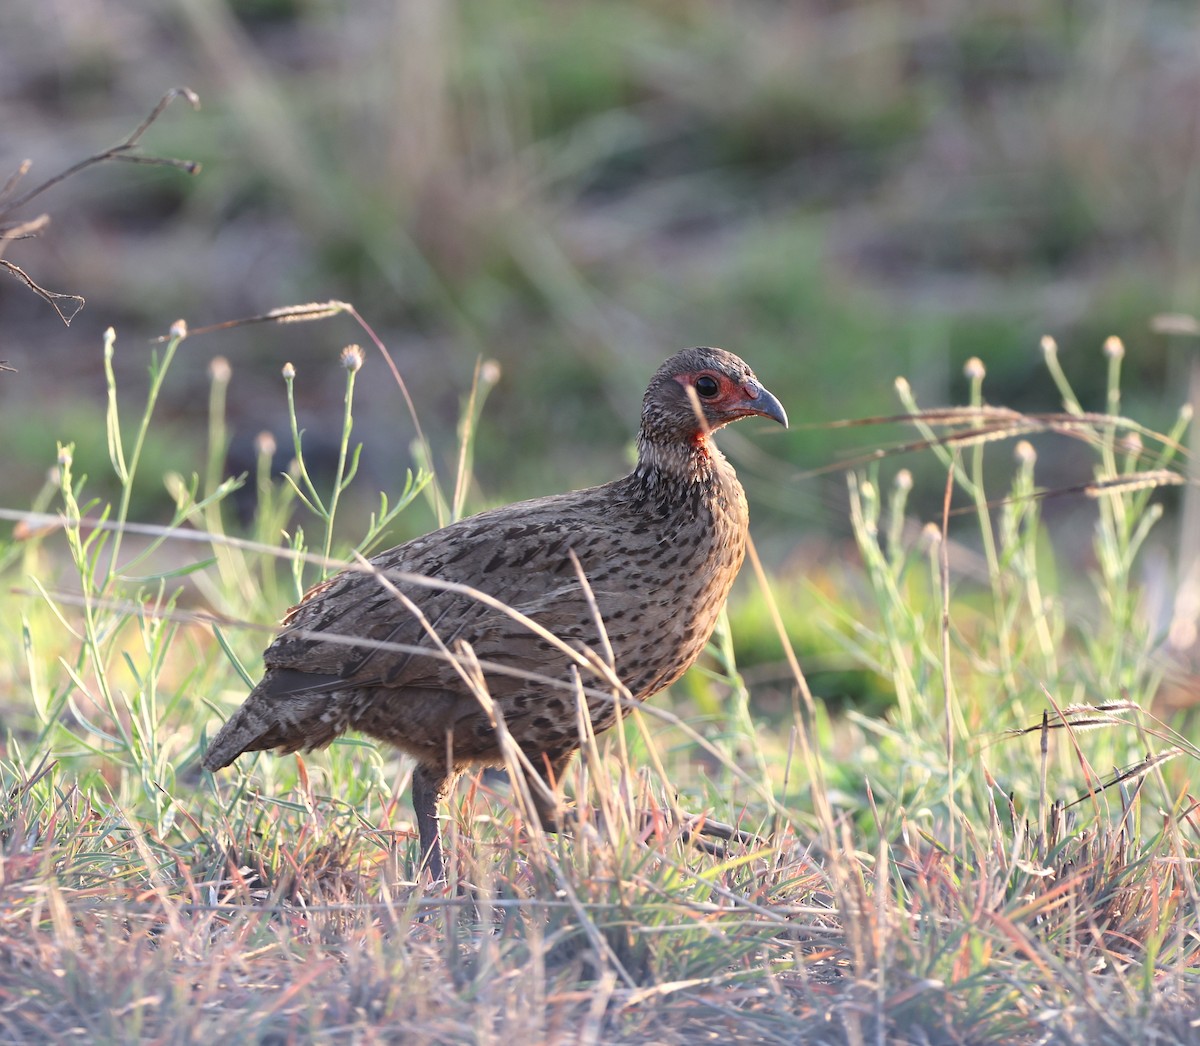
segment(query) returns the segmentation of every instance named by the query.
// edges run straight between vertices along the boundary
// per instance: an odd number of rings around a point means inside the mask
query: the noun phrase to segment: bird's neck
[[[638,465],[627,478],[629,501],[654,518],[683,527],[697,522],[704,526],[709,550],[725,549],[739,564],[749,519],[745,496],[734,470],[709,437],[703,436],[693,440],[654,440],[641,433],[638,442]]]
[[[690,439],[680,439],[677,435],[669,439],[655,439],[654,435],[643,430],[639,434],[637,443],[638,459],[633,476],[645,483],[687,487],[713,485],[732,475],[732,468],[708,434],[699,433]]]

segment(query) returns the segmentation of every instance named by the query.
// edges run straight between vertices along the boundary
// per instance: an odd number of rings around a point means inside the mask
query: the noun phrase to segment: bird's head
[[[718,348],[702,347],[683,350],[668,359],[653,376],[645,394],[642,415],[642,438],[656,443],[679,442],[702,444],[710,432],[738,419],[757,415],[770,418],[787,427],[787,415],[779,400],[762,385],[746,363],[734,354]]]

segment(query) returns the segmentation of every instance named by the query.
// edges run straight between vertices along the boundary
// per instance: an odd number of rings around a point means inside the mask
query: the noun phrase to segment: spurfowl
[[[534,768],[555,787],[580,741],[576,698],[583,683],[592,726],[599,733],[616,719],[611,677],[605,682],[602,665],[609,662],[634,699],[644,700],[679,678],[704,648],[744,556],[748,527],[747,501],[732,468],[709,437],[711,432],[734,420],[759,414],[787,425],[786,411],[739,357],[718,348],[691,348],[670,357],[654,375],[644,396],[635,469],[626,477],[597,487],[521,502],[466,518],[374,557],[366,569],[348,569],[316,586],[286,615],[282,630],[264,653],[265,676],[213,740],[202,765],[214,772],[245,752],[277,748],[283,753],[322,747],[348,729],[360,730],[414,757],[413,800],[422,853],[434,880],[444,875],[436,806],[465,767],[503,763],[495,725],[462,658],[450,656],[468,644],[499,716]],[[556,810],[531,789],[546,826],[556,825]],[[434,587],[412,580],[412,574],[434,579]],[[568,649],[553,644],[537,626],[561,640]]]

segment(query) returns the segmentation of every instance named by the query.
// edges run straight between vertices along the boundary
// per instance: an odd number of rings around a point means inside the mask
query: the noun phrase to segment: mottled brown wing
[[[590,516],[569,494],[478,515],[378,555],[370,562],[381,574],[415,574],[471,586],[492,596],[574,645],[598,645],[599,634],[569,553],[573,549],[591,575],[601,543],[612,544],[611,518]],[[315,587],[284,619],[284,629],[263,655],[266,666],[334,677],[353,684],[430,689],[460,689],[464,686],[455,667],[442,658],[378,648],[381,642],[416,647],[434,654],[439,647],[417,616],[372,572],[348,570]],[[505,664],[511,668],[562,676],[567,661],[551,644],[505,612],[460,592],[441,590],[389,577],[395,588],[417,606],[444,645],[453,650],[458,640],[469,643],[480,660]],[[489,679],[496,697],[522,684],[500,676]],[[595,568],[603,585],[606,567]],[[605,604],[613,604],[612,594],[605,589]]]

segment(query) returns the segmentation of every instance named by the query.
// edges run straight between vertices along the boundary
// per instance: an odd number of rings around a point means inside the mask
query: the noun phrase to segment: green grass
[[[166,476],[176,513],[167,526],[139,526],[129,508],[165,478],[146,472],[159,438],[155,406],[184,338],[180,327],[158,348],[145,404],[129,403],[108,369],[107,477],[81,475],[69,445],[60,450],[51,510],[59,525],[0,545],[6,597],[0,634],[0,1036],[7,1041],[289,1041],[334,1036],[418,1041],[767,1042],[1066,1042],[1190,1041],[1200,999],[1194,742],[1154,715],[1154,698],[1171,666],[1137,564],[1161,516],[1155,492],[1180,481],[1178,444],[1188,419],[1163,436],[1119,417],[1121,353],[1108,345],[1105,414],[1084,414],[1050,345],[1043,354],[1062,409],[1039,418],[985,408],[982,367],[970,364],[964,409],[921,412],[904,383],[899,393],[940,485],[922,493],[948,509],[923,526],[912,516],[913,475],[884,463],[847,476],[857,559],[801,577],[752,569],[757,610],[736,606],[701,667],[601,739],[588,737],[567,782],[582,812],[572,837],[545,837],[522,796],[487,778],[469,778],[450,802],[444,832],[453,888],[418,883],[404,763],[356,737],[310,757],[253,757],[214,777],[197,768],[208,737],[257,676],[259,653],[285,606],[422,496],[448,516],[464,509],[479,411],[492,374],[484,368],[465,406],[457,480],[416,472],[382,498],[370,526],[348,529],[337,510],[358,462],[353,410],[359,357],[345,354],[340,464],[328,484],[309,474],[291,373],[277,392],[292,407],[294,466],[272,477],[265,446],[254,476],[224,477],[226,366],[210,368],[209,444],[191,473]],[[883,714],[831,713],[794,662],[768,710],[740,675],[739,651],[782,650],[803,614],[805,649],[822,643],[891,703]],[[1093,456],[1090,576],[1083,580],[1044,522],[1032,437],[1078,441]],[[717,849],[687,843],[680,814],[701,814],[752,833]],[[240,483],[258,492],[254,520],[235,534],[227,499]],[[375,352],[362,364],[373,380],[384,371]]]

